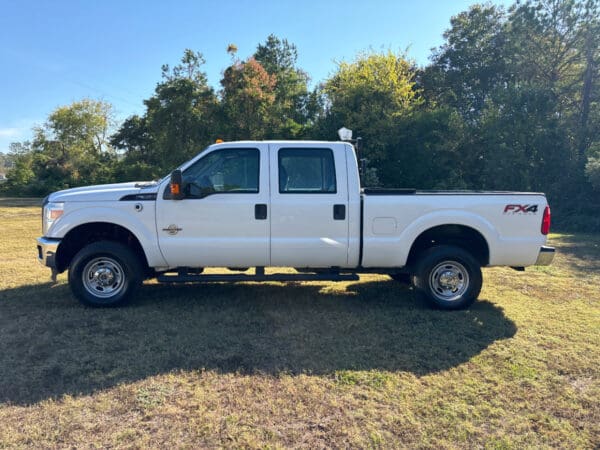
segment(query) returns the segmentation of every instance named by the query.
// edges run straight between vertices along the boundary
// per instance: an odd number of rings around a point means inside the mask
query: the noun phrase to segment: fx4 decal
[[[504,214],[536,214],[538,210],[538,204],[532,205],[528,205],[510,204],[505,206],[504,210]]]

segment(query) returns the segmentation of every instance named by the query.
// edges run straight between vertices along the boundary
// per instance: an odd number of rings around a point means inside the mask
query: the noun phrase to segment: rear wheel
[[[478,262],[471,254],[459,247],[451,246],[435,246],[423,252],[416,263],[413,282],[419,293],[431,304],[439,308],[449,310],[462,309],[471,305],[476,299],[480,292],[482,284],[481,268]]]
[[[143,272],[141,263],[133,251],[124,245],[117,242],[107,241],[99,241],[86,246],[75,255],[69,270],[69,285],[76,298],[84,304],[91,306],[115,306],[123,303],[131,297],[143,279]]]

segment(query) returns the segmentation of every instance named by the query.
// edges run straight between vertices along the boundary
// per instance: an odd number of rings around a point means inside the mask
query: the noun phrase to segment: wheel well
[[[436,245],[452,245],[460,247],[475,257],[482,267],[489,264],[489,248],[486,240],[478,231],[468,226],[451,224],[439,226],[428,229],[419,235],[411,247],[407,262],[409,266],[413,265],[421,252]]]
[[[149,270],[146,256],[140,243],[133,233],[124,227],[111,223],[97,222],[80,225],[69,231],[61,241],[56,257],[57,268],[59,272],[65,271],[69,266],[73,258],[82,248],[91,243],[102,240],[109,240],[119,242],[127,246],[134,251],[146,269]]]

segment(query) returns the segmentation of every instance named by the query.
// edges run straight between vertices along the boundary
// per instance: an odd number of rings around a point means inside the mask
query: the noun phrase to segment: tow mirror
[[[171,198],[174,200],[180,200],[184,198],[183,183],[183,178],[181,169],[175,169],[171,174],[170,186]]]

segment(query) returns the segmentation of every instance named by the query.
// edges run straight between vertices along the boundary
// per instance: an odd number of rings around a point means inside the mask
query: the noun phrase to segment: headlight
[[[50,202],[45,205],[43,211],[43,219],[44,217],[43,226],[43,233],[45,236],[50,227],[64,212],[64,203]]]

